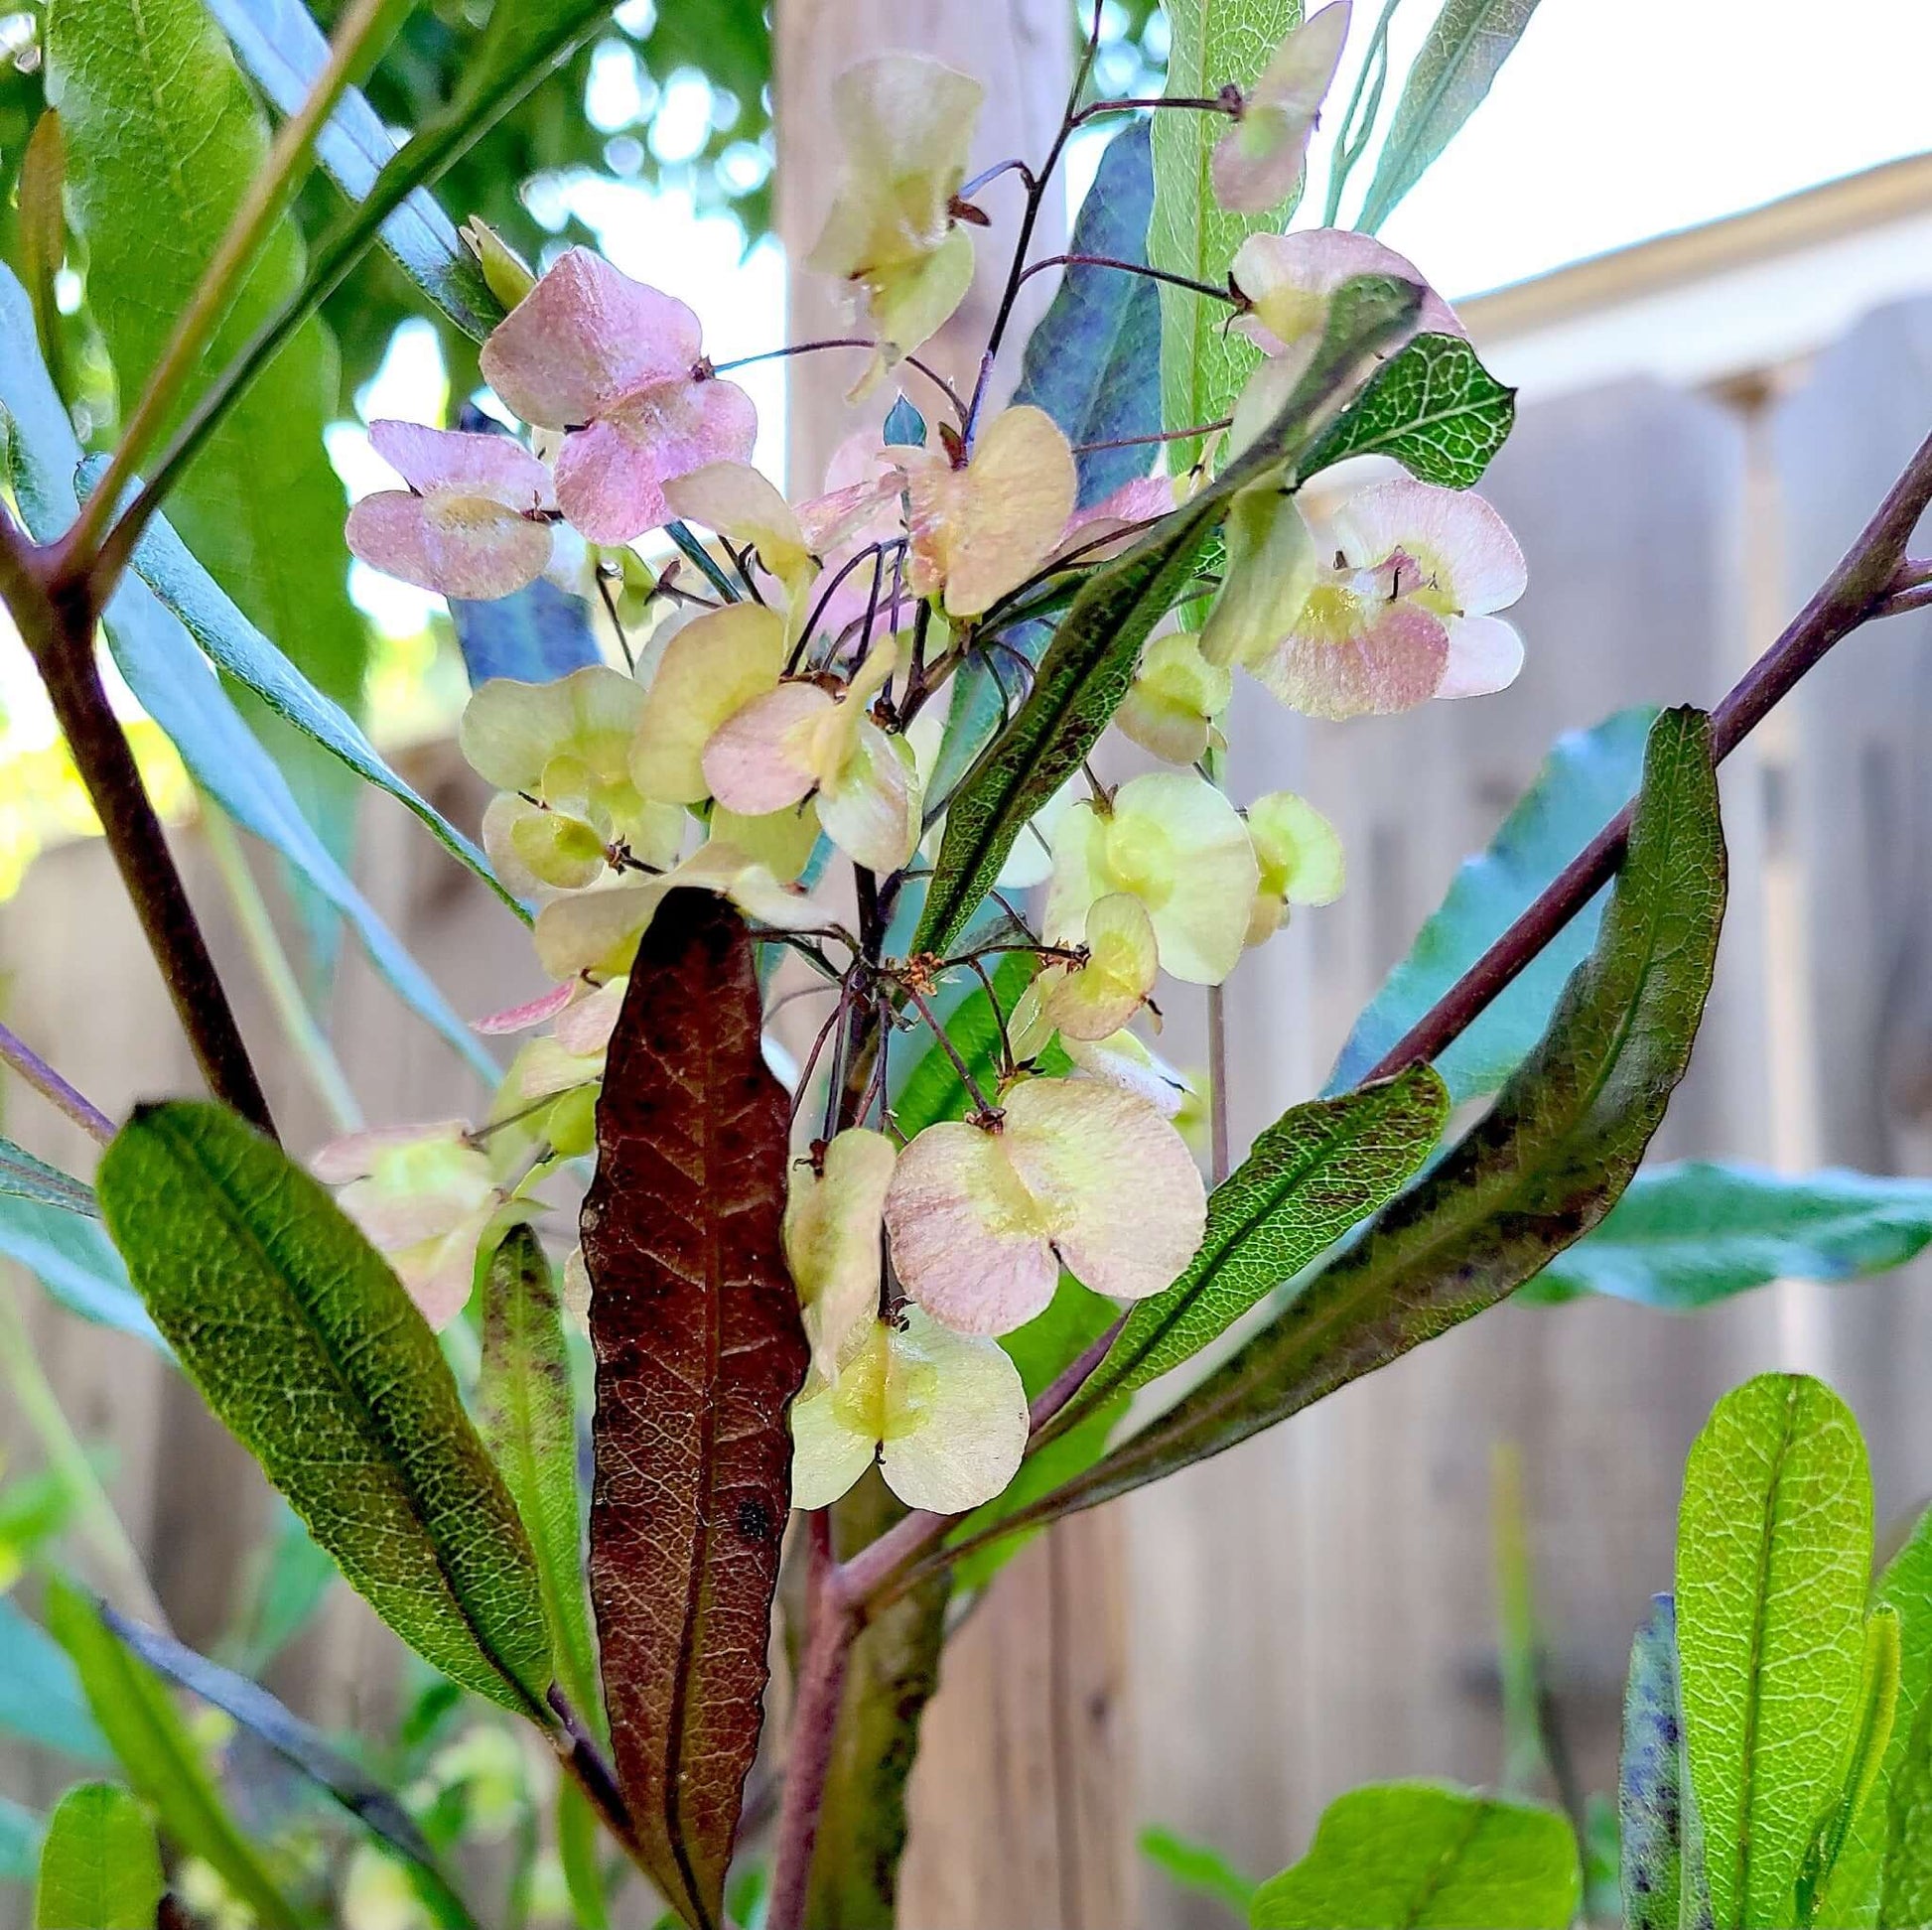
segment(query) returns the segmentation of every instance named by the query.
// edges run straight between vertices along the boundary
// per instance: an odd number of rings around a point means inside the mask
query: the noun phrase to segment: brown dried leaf
[[[803,1381],[808,1349],[779,1244],[787,1160],[787,1100],[761,1059],[759,1004],[752,941],[739,914],[709,893],[680,889],[665,899],[643,940],[612,1042],[598,1118],[599,1168],[581,1218],[598,1372],[590,1571],[617,1770],[651,1873],[671,1905],[698,1930],[723,1921],[722,1888],[759,1728],[770,1611],[789,1501],[788,1403]]]

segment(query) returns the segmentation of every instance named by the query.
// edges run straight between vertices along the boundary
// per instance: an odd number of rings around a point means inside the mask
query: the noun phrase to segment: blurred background
[[[1932,13],[1914,0],[1857,0],[1827,16],[1794,0],[1689,0],[1644,25],[1596,0],[1545,0],[1488,101],[1385,231],[1459,309],[1490,369],[1523,389],[1519,429],[1484,483],[1529,555],[1525,674],[1499,699],[1330,728],[1237,707],[1232,789],[1300,788],[1343,830],[1350,889],[1249,959],[1231,986],[1233,1114],[1241,1141],[1321,1084],[1352,1019],[1564,734],[1633,705],[1716,700],[1836,560],[1932,420]],[[1536,1788],[1578,1814],[1610,1787],[1628,1636],[1669,1574],[1677,1479],[1689,1440],[1722,1390],[1770,1365],[1823,1372],[1853,1401],[1872,1446],[1881,1523],[1899,1523],[1932,1492],[1931,1315],[1924,1268],[1833,1290],[1784,1282],[1691,1321],[1611,1304],[1499,1309],[1231,1455],[1057,1530],[1018,1558],[954,1643],[924,1736],[902,1921],[921,1930],[1099,1930],[1227,1922],[1136,1850],[1150,1825],[1213,1847],[1252,1875],[1292,1860],[1329,1797],[1371,1776],[1436,1775]],[[624,0],[610,26],[443,182],[445,207],[488,219],[535,262],[578,239],[694,304],[718,360],[829,331],[833,297],[792,268],[822,218],[838,149],[822,103],[843,65],[885,45],[938,52],[990,83],[976,165],[1042,151],[1057,123],[1075,39],[1066,0]],[[1932,616],[1858,635],[1724,769],[1734,886],[1717,995],[1660,1153],[1932,1172]],[[24,654],[0,623],[0,1011],[106,1110],[196,1081]],[[36,1466],[33,1359],[85,1442],[180,1634],[214,1648],[259,1614],[271,1502],[244,1456],[151,1353],[54,1307],[26,1281],[0,1334],[14,1378],[0,1402],[5,1473]],[[349,668],[377,741],[449,816],[474,829],[483,796],[451,745],[466,686],[442,604],[352,567]],[[385,798],[354,827],[357,880],[466,1018],[539,990],[534,960],[499,908]],[[477,382],[473,349],[432,324],[379,256],[329,307],[342,372],[328,449],[347,495],[384,484],[362,426],[376,414],[434,420]],[[378,1124],[471,1111],[480,1090],[460,1061],[348,951],[330,980],[325,1016],[356,1106]],[[126,708],[296,1149],[332,1131],[310,1083],[279,1047],[273,999],[173,753]],[[340,1585],[268,1678],[294,1706],[333,1724],[380,1717],[398,1696],[395,1645]],[[766,468],[808,490],[850,420],[826,371],[776,361],[751,371]],[[408,124],[448,93],[478,31],[461,5],[423,0],[367,89],[385,120]],[[0,11],[0,227],[41,99],[40,15]],[[59,279],[66,384],[83,440],[111,435],[116,399],[76,258]],[[1104,3],[1104,89],[1157,92],[1167,46],[1159,7]],[[91,1149],[29,1095],[6,1093],[6,1132],[75,1172]],[[7,1742],[0,1707],[0,1790],[38,1806],[65,1780],[60,1764]],[[1200,1012],[1172,997],[1171,1055],[1201,1062]],[[981,290],[940,351],[961,366],[987,313]],[[1393,29],[1398,71],[1434,11],[1410,0]],[[1075,144],[1064,223],[1098,153]],[[990,188],[991,262],[1013,213]],[[258,880],[298,952],[271,867]]]

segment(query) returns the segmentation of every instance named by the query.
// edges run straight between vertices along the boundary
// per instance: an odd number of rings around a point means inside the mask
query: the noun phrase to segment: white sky
[[[1932,146],[1932,0],[1544,0],[1486,101],[1383,231],[1448,294],[1464,296],[1597,252],[1751,207],[1797,190]],[[1431,0],[1405,0],[1392,37],[1398,62],[1405,61],[1433,16]],[[1356,37],[1364,40],[1378,7],[1356,0]]]

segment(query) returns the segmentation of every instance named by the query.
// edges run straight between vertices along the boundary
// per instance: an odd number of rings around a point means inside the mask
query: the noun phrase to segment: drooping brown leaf
[[[786,1407],[805,1376],[807,1346],[779,1242],[787,1159],[787,1102],[761,1058],[759,1006],[752,941],[740,916],[712,895],[683,889],[668,896],[643,940],[612,1042],[598,1115],[599,1168],[581,1218],[597,1363],[596,1464],[589,1566],[618,1773],[651,1873],[669,1902],[697,1930],[721,1923],[724,1878],[759,1727],[769,1617],[790,1495]]]

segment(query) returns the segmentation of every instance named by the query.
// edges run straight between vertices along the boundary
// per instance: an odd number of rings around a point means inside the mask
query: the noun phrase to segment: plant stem
[[[201,827],[230,899],[240,934],[273,1005],[287,1040],[301,1061],[338,1132],[357,1131],[366,1121],[332,1043],[310,1008],[231,825],[217,805],[203,797]]]
[[[825,338],[789,345],[712,364],[712,373],[722,375],[760,362],[830,349],[851,347],[876,348],[879,345],[870,337],[851,336],[836,338]],[[905,353],[898,358],[931,381],[945,396],[962,425],[966,418],[966,405],[952,384],[925,360]]]
[[[280,216],[323,124],[334,109],[377,27],[394,9],[394,0],[351,0],[340,24],[327,61],[299,110],[279,128],[262,169],[254,176],[126,422],[110,462],[62,546],[74,567],[94,572],[94,601],[99,606],[125,566],[152,510],[137,502],[104,544],[103,532],[143,457],[149,452],[217,329],[231,309],[237,291],[262,242]]]
[[[258,1129],[274,1138],[274,1123],[226,995],[124,734],[102,689],[93,653],[93,609],[84,584],[71,587],[59,605],[51,595],[15,614],[52,705],[195,1055],[212,1093]]]
[[[115,1124],[8,1028],[0,1024],[0,1058],[69,1118],[102,1146],[110,1143],[116,1132]]]
[[[1246,305],[1226,288],[1200,280],[1121,258],[1085,253],[1062,253],[1044,257],[1027,266],[1018,278],[1022,284],[1033,276],[1056,266],[1085,266],[1114,270],[1171,285],[1214,299],[1238,308]],[[1181,431],[1164,439],[1174,439],[1195,432]]]
[[[859,1623],[840,1585],[840,1572],[832,1553],[830,1513],[820,1509],[809,1518],[810,1545],[807,1585],[807,1634],[794,1703],[784,1783],[775,1842],[772,1884],[765,1917],[765,1930],[802,1930],[809,1878],[845,1677]]]
[[[1836,644],[1869,619],[1893,609],[1891,587],[1912,530],[1932,497],[1932,437],[1927,438],[1864,529],[1824,584],[1711,714],[1713,758],[1721,762]],[[1627,804],[1426,1015],[1368,1071],[1365,1081],[1389,1077],[1415,1064],[1436,1058],[1498,997],[1613,875],[1626,845],[1634,807]]]
[[[1144,110],[1185,110],[1218,113],[1232,119],[1239,117],[1239,94],[1223,93],[1210,96],[1180,96],[1171,95],[1117,98],[1092,103],[1075,115],[1073,125],[1080,126],[1092,119],[1107,114]]]
[[[94,1549],[112,1585],[115,1606],[166,1631],[170,1625],[129,1536],[44,1373],[12,1293],[0,1291],[0,1351],[16,1406],[38,1441],[49,1469],[67,1491],[79,1528]]]

